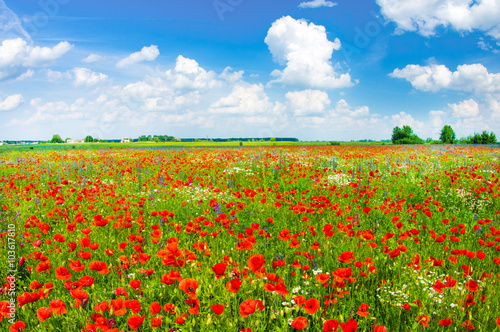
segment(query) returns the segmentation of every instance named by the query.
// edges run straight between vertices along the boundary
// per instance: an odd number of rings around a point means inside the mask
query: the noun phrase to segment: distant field
[[[55,151],[59,151],[75,149],[82,150],[107,149],[140,148],[172,148],[195,147],[236,147],[240,146],[240,141],[234,141],[230,142],[166,142],[162,143],[148,142],[122,143],[88,143],[70,144],[66,143],[62,144],[47,144],[25,145],[6,145],[0,146],[0,153],[8,151],[28,151],[32,150],[41,151],[46,150]],[[330,145],[330,142],[273,142],[267,141],[265,142],[243,142],[243,147],[261,147],[284,146],[321,146]],[[341,145],[367,146],[374,145],[391,145],[391,143],[375,142],[340,142]]]

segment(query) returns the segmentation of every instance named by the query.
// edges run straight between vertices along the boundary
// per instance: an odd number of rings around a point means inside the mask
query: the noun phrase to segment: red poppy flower
[[[93,270],[97,272],[102,275],[107,274],[110,272],[107,268],[107,264],[101,261],[94,261],[90,263],[89,268],[91,270]]]
[[[169,314],[175,314],[175,305],[171,304],[173,303],[168,303],[166,304],[165,304],[163,308],[166,313]]]
[[[187,278],[187,279],[182,280],[179,285],[179,288],[187,294],[195,294],[196,291],[199,285],[197,280],[191,278]]]
[[[308,314],[312,315],[318,310],[320,306],[320,301],[315,298],[311,298],[304,303],[304,309]],[[306,322],[307,324],[307,321]]]
[[[95,279],[93,277],[89,276],[85,276],[81,278],[80,278],[78,282],[79,287],[89,287],[93,285]]]
[[[307,326],[307,322],[308,324],[307,318],[303,317],[297,317],[293,320],[292,324],[292,328],[293,327],[298,330],[301,329],[305,329]]]
[[[24,330],[25,330],[25,323],[22,321],[16,321],[14,324],[10,325],[10,332],[20,332]]]
[[[395,248],[397,249],[392,250],[389,255],[390,259],[393,259],[399,256],[401,252],[399,248]]]
[[[149,310],[150,310],[151,315],[155,315],[161,312],[161,307],[159,303],[157,302],[153,302],[150,306]]]
[[[338,320],[334,319],[331,319],[324,322],[322,330],[324,332],[336,332],[338,328],[339,324]]]
[[[188,318],[186,313],[184,313],[184,314],[176,318],[176,323],[180,325],[184,324],[187,319]]]
[[[338,261],[340,262],[344,262],[348,264],[351,264],[351,259],[354,259],[354,256],[352,252],[341,252],[343,253],[339,256],[338,257]]]
[[[133,280],[129,281],[129,283],[130,287],[136,290],[140,287],[141,283],[141,281],[139,280]]]
[[[218,263],[211,267],[213,272],[215,273],[217,280],[225,275],[225,271],[227,267],[227,264],[225,263]]]
[[[130,309],[131,309],[134,314],[136,314],[140,312],[141,308],[141,303],[137,300],[126,300],[125,302],[125,306]]]
[[[110,312],[116,316],[120,316],[124,315],[127,311],[127,309],[125,306],[125,300],[121,299],[123,298],[118,298],[110,301]]]
[[[375,327],[373,332],[387,332],[387,331],[386,327],[382,325],[379,325]]]
[[[468,290],[472,292],[476,292],[477,291],[477,287],[478,285],[476,281],[472,280],[468,280],[465,284],[465,286]]]
[[[161,327],[162,322],[162,318],[164,317],[160,316],[158,317],[153,317],[152,320],[152,328],[156,328]]]
[[[75,272],[80,272],[85,269],[85,265],[84,265],[80,263],[80,259],[79,259],[76,261],[70,260],[70,263],[69,268],[73,270]]]
[[[191,298],[187,300],[185,300],[185,303],[189,305],[191,307],[188,309],[188,313],[192,315],[198,315],[199,313],[199,304],[201,302],[197,299],[191,296]]]
[[[75,307],[78,308],[79,308],[83,300],[88,300],[89,295],[88,294],[88,293],[82,290],[71,290],[70,293],[73,298],[75,298]]]
[[[219,304],[215,305],[211,305],[211,307],[214,313],[218,316],[224,311],[224,306],[222,304]]]
[[[41,273],[41,272],[49,270],[51,266],[50,265],[50,261],[46,261],[37,265],[36,270],[37,273]]]
[[[251,255],[248,260],[247,266],[251,271],[255,273],[258,270],[263,266],[265,262],[264,255]]]
[[[94,307],[94,311],[100,312],[104,312],[108,310],[109,308],[109,307],[106,301],[103,301],[99,303]]]
[[[357,312],[358,315],[363,317],[367,317],[369,314],[368,310],[369,306],[368,304],[364,303],[362,303],[359,308]]]
[[[357,321],[351,318],[352,319],[349,319],[347,323],[340,323],[341,327],[343,332],[355,332],[357,329]]]
[[[163,274],[161,278],[160,282],[164,283],[168,285],[175,283],[175,281],[179,281],[178,282],[182,281],[182,277],[180,275],[179,271],[175,270],[174,270],[172,271],[171,271],[167,274]]]
[[[288,294],[288,292],[284,283],[282,282],[281,282],[276,285],[276,290],[275,290],[277,294],[283,295],[283,296]]]
[[[47,319],[53,316],[53,314],[50,309],[45,307],[42,307],[37,310],[37,316],[40,322],[44,322]]]
[[[59,299],[55,299],[50,302],[49,308],[54,314],[59,315],[65,314],[67,313],[67,309],[66,306],[62,300]]]
[[[117,287],[115,290],[115,295],[119,296],[123,296],[128,299],[129,297],[127,291],[122,287]]]
[[[464,305],[466,308],[472,305],[473,305],[477,304],[474,301],[474,295],[472,294],[468,294],[466,297],[464,304]]]
[[[448,318],[446,319],[442,319],[439,321],[439,325],[442,326],[448,326],[452,324],[454,322],[450,319]]]
[[[298,296],[293,297],[294,302],[299,306],[301,306],[306,302],[306,298],[302,296],[298,295]]]
[[[57,267],[55,277],[59,280],[67,280],[71,278],[71,274],[69,272],[67,268],[61,267]]]
[[[337,268],[333,273],[333,275],[344,279],[344,278],[348,278],[352,276],[352,268],[350,267],[348,268]]]
[[[248,299],[240,304],[239,311],[240,314],[242,318],[244,318],[255,312],[256,309],[263,310],[264,308],[262,301],[258,300]]]
[[[428,315],[423,314],[419,317],[418,322],[418,323],[426,327],[428,327],[428,323],[429,321],[430,320]]]
[[[226,288],[229,292],[233,293],[237,293],[242,283],[238,278],[235,278],[230,281],[226,283]]]
[[[266,283],[264,286],[264,290],[266,290],[268,292],[275,292],[276,290],[276,285],[272,283]]]
[[[137,330],[142,324],[145,318],[145,315],[141,316],[143,317],[136,315],[132,315],[127,321],[128,326],[132,329],[135,330]]]
[[[471,321],[467,320],[462,323],[462,327],[464,327],[466,329],[475,329],[475,328]]]
[[[436,281],[432,286],[432,287],[435,291],[439,293],[443,293],[443,288],[444,288],[447,286],[443,284],[440,280],[436,280]]]
[[[481,260],[483,260],[486,256],[486,255],[483,251],[479,250],[478,252],[477,250],[477,257]]]
[[[0,304],[0,323],[4,317],[7,318],[11,318],[10,307],[10,301],[1,301]]]
[[[43,284],[39,283],[38,280],[36,280],[30,283],[30,289],[35,290],[39,288],[43,287]]]

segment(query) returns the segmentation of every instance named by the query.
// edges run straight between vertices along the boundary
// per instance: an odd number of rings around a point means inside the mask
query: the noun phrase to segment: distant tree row
[[[142,135],[137,139],[141,142],[146,141],[165,142],[170,142],[175,141],[175,137],[174,136],[162,135],[152,135],[154,136],[148,135]]]
[[[296,142],[300,141],[296,138],[284,137],[277,137],[253,138],[214,138],[209,140],[212,142],[219,142],[242,141],[269,141],[273,142],[280,141],[289,141]],[[176,142],[177,140],[174,136],[164,135],[141,135],[136,141],[143,142]],[[85,137],[84,142],[88,143],[91,142],[120,142],[120,139],[108,140],[100,140],[89,135]],[[49,142],[50,143],[64,143],[65,141],[61,139],[60,135],[55,134]],[[185,138],[180,140],[183,142],[199,142],[204,141],[203,139]],[[70,140],[68,138],[66,141]]]
[[[460,139],[459,143],[464,144],[496,144],[497,140],[496,135],[492,132],[488,133],[487,131],[483,131],[481,134],[477,133],[476,133],[472,136],[465,137]]]
[[[430,138],[427,139],[427,143],[431,143],[452,144],[456,143],[465,144],[496,144],[497,140],[496,135],[492,132],[483,131],[482,134],[476,133],[472,136],[465,137],[458,140],[456,139],[456,135],[453,129],[450,125],[446,125],[441,129],[439,141],[434,141]],[[413,133],[413,129],[409,126],[404,126],[400,129],[398,126],[394,128],[391,140],[393,144],[424,144],[423,140]]]

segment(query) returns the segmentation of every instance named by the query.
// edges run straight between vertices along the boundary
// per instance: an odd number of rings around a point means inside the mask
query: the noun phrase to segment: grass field
[[[161,143],[149,142],[117,143],[104,143],[56,144],[13,145],[0,145],[0,153],[9,151],[14,152],[55,150],[59,151],[72,150],[121,149],[146,148],[160,149],[165,148],[187,148],[194,147],[198,148],[209,147],[240,147],[240,141],[233,141],[231,142],[165,142]],[[267,141],[263,142],[242,142],[242,147],[264,147],[287,146],[329,146],[330,142],[274,142]],[[373,142],[353,142],[340,142],[341,145],[367,146],[386,145],[391,145],[391,143]]]
[[[500,149],[492,147],[422,146],[305,146],[278,146],[273,146],[166,149],[177,144],[86,144],[63,150],[67,145],[0,147],[0,278],[4,280],[0,298],[0,331],[212,331],[460,331],[473,328],[479,331],[500,331]]]

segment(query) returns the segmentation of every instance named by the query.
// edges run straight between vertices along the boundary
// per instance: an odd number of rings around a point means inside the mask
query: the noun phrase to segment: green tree
[[[487,131],[483,131],[481,134],[477,133],[476,133],[472,136],[465,137],[460,139],[460,143],[465,144],[496,144],[497,142],[496,135],[492,132],[488,133]]]
[[[399,128],[398,126],[393,129],[393,132],[391,140],[393,144],[423,144],[425,140],[423,140],[413,133],[412,127],[404,125],[403,128]]]
[[[497,144],[498,142],[496,136],[492,131],[489,136],[489,144]]]
[[[55,136],[54,134],[51,140],[50,143],[63,143],[63,141],[59,135],[55,134]]]
[[[93,137],[89,135],[85,137],[84,142],[89,143],[93,142],[95,140],[92,138]]]
[[[445,144],[452,144],[454,143],[456,139],[456,135],[454,131],[450,125],[445,125],[442,129],[440,135],[440,141],[444,143]]]
[[[487,131],[483,131],[481,135],[481,140],[482,144],[496,144],[497,142],[497,140],[495,135],[493,132],[489,133]]]
[[[270,140],[271,142],[275,142],[276,140],[276,138],[275,137],[271,137]]]

